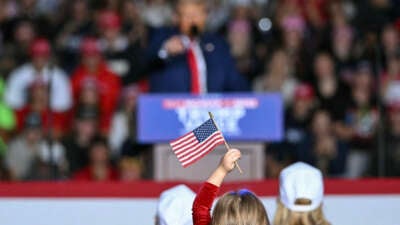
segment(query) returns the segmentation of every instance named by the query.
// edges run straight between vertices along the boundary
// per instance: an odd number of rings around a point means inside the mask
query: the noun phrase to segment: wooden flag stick
[[[215,121],[212,113],[210,112],[209,111],[209,115],[214,124],[218,130],[222,133]],[[226,141],[224,136],[222,135],[224,142],[225,146],[228,152],[230,149],[230,147]],[[243,172],[239,165],[237,161],[235,161],[235,166],[236,166],[240,173],[241,174],[243,174]]]

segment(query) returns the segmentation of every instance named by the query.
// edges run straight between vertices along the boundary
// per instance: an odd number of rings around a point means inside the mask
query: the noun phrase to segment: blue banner
[[[139,96],[138,105],[138,141],[144,143],[150,143],[169,142],[192,130],[201,124],[209,118],[209,110],[213,114],[216,122],[226,139],[230,141],[278,141],[282,139],[283,133],[283,102],[281,96],[277,94],[216,94],[195,96],[182,94],[147,94]]]

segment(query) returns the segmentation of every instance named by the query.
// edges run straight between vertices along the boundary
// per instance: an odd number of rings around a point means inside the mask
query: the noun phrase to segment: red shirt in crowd
[[[49,130],[50,126],[52,126],[51,127],[55,133],[60,134],[67,132],[68,126],[68,117],[69,119],[68,113],[64,112],[50,112],[49,110],[45,110],[40,113],[42,122],[42,126],[45,132]],[[26,117],[32,112],[29,106],[27,106],[20,110],[16,110],[17,122],[17,130],[20,131],[24,128],[24,125]]]
[[[209,225],[211,221],[211,217],[210,212],[213,202],[217,195],[219,191],[219,187],[207,182],[205,182],[197,194],[197,195],[194,201],[192,211],[193,209],[193,225]]]
[[[100,180],[96,178],[92,170],[92,167],[88,166],[78,171],[73,175],[73,179],[75,180],[88,181],[93,181]],[[103,180],[102,178],[101,181],[113,181],[118,180],[118,174],[116,170],[113,167],[109,166],[107,172],[106,176]]]
[[[98,68],[97,72],[94,74],[92,74],[82,65],[78,67],[72,76],[72,80],[71,81],[73,94],[75,102],[77,103],[79,98],[82,87],[88,79],[93,79],[96,81],[96,85],[99,96],[100,112],[100,127],[102,131],[107,133],[109,129],[113,113],[117,106],[118,101],[121,87],[121,82],[119,77],[108,69],[104,63],[101,63]]]

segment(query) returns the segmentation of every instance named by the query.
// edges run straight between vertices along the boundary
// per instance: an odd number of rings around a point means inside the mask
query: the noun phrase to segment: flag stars
[[[207,120],[207,121],[197,128],[193,130],[193,132],[200,143],[206,139],[213,133],[218,130],[217,129],[217,128],[211,119]]]

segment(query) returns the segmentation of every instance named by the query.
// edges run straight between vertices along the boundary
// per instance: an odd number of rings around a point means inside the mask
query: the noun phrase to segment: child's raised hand
[[[219,167],[225,171],[227,173],[228,173],[233,170],[235,166],[235,162],[241,157],[241,152],[237,149],[230,149],[223,157],[221,160]]]
[[[230,149],[222,158],[218,167],[211,175],[208,179],[207,182],[208,182],[217,186],[221,185],[225,177],[229,172],[233,170],[235,166],[235,162],[241,157],[241,152],[237,149]]]

